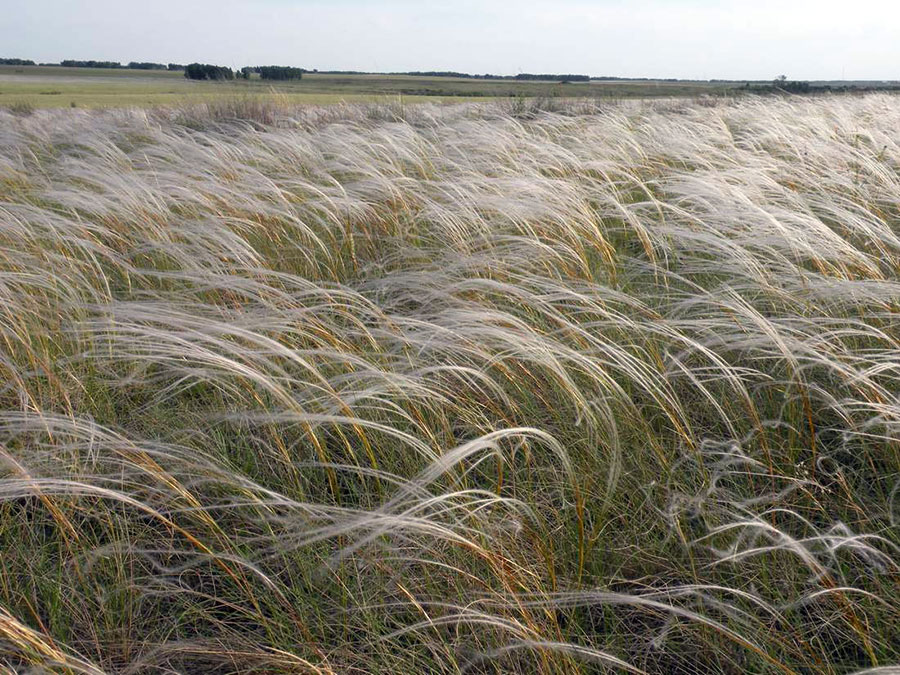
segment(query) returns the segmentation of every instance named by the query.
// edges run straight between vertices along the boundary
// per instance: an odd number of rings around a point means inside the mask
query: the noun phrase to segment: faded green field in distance
[[[496,100],[450,105],[214,105],[171,108],[0,110],[0,672],[69,674],[582,675],[617,672],[683,675],[892,675],[900,657],[900,98],[872,95],[683,101]]]
[[[249,81],[203,82],[187,80],[181,72],[27,66],[0,66],[0,106],[27,105],[40,108],[73,106],[92,107],[174,105],[206,102],[220,98],[250,96],[275,92],[289,103],[319,104],[343,102],[371,102],[399,96],[410,102],[429,100],[455,101],[489,97],[557,97],[624,98],[685,97],[726,94],[739,84],[648,81],[598,81],[562,84],[556,82],[459,79],[455,78],[376,75],[330,75],[307,73],[300,82],[265,82],[255,77]]]

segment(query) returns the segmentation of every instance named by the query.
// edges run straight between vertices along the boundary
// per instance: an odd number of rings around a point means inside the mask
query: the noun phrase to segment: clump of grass
[[[900,112],[894,97],[868,96],[699,103],[525,102],[439,106],[292,108],[277,101],[245,99],[176,111],[49,111],[37,119],[0,110],[0,176],[8,176],[0,219],[0,663],[14,671],[109,672],[510,672],[823,673],[886,672],[900,662],[900,507],[898,327]]]
[[[26,117],[30,116],[35,112],[35,108],[31,103],[24,101],[17,101],[7,105],[6,108],[11,114],[22,117]]]
[[[175,119],[179,124],[203,131],[213,125],[233,123],[249,123],[256,126],[272,126],[287,118],[288,103],[285,96],[273,91],[266,94],[247,94],[221,97],[217,97],[205,103],[182,108],[176,111]]]

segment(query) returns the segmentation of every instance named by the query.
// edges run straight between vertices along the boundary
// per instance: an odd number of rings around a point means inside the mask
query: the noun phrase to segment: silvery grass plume
[[[11,672],[586,673],[889,673],[900,663],[900,322],[900,108],[895,97],[745,99],[713,106],[682,102],[607,104],[300,107],[259,100],[177,110],[37,111],[28,117],[0,111],[0,662]]]

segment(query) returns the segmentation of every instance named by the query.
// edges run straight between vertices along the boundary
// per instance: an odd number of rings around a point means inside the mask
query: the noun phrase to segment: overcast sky
[[[231,66],[279,64],[310,68],[379,71],[440,70],[504,74],[542,72],[647,77],[770,79],[782,73],[793,79],[900,79],[900,0],[561,0],[541,2],[534,0],[380,0],[140,0],[0,0],[0,57],[17,57],[52,62],[67,58],[123,61],[208,62]]]

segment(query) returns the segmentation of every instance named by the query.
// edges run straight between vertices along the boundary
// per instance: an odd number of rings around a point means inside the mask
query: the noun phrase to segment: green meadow
[[[409,102],[436,100],[452,102],[467,99],[508,97],[625,98],[684,97],[727,94],[737,84],[647,81],[601,81],[567,83],[534,81],[482,80],[439,77],[421,77],[398,75],[332,75],[309,73],[297,82],[264,82],[256,77],[248,81],[202,82],[186,80],[181,72],[27,66],[0,66],[0,106],[27,105],[39,108],[68,107],[110,107],[176,105],[207,102],[225,98],[253,96],[275,93],[289,103],[312,104],[371,102],[400,97]]]

